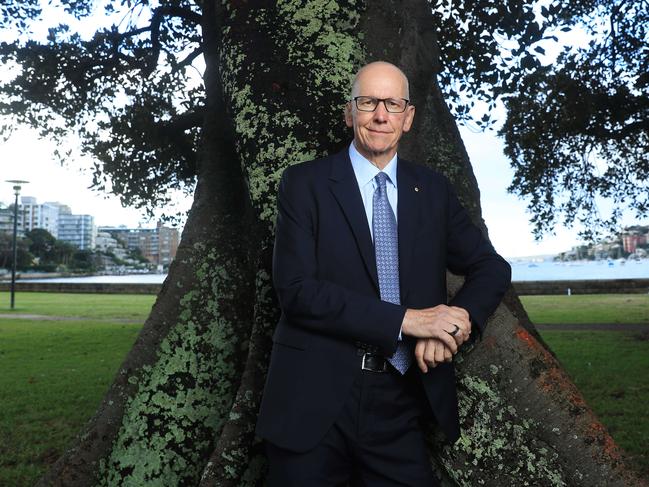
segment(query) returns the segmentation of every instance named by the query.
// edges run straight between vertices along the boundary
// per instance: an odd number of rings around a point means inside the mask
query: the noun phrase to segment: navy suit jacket
[[[461,206],[448,180],[430,169],[399,158],[397,169],[399,262],[401,305],[381,301],[373,245],[366,214],[348,153],[346,149],[336,155],[292,166],[285,170],[279,186],[276,237],[273,258],[273,280],[282,312],[273,339],[274,343],[257,425],[257,435],[283,448],[298,452],[310,450],[318,443],[338,416],[349,393],[356,374],[361,373],[357,342],[374,345],[387,357],[396,350],[401,325],[406,309],[431,307],[447,302],[446,269],[466,276],[464,285],[448,304],[462,307],[469,312],[473,325],[480,333],[510,284],[510,267],[494,250]],[[418,370],[432,410],[441,429],[451,442],[460,436],[453,363],[443,363],[423,374]]]

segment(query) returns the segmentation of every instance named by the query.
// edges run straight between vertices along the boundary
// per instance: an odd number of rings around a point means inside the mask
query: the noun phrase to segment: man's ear
[[[413,105],[409,105],[406,109],[406,114],[403,127],[403,132],[408,132],[410,129],[412,125],[414,119],[415,111],[415,106]]]
[[[347,126],[347,127],[351,128],[353,127],[352,106],[351,102],[349,100],[345,105],[344,114],[345,122]]]

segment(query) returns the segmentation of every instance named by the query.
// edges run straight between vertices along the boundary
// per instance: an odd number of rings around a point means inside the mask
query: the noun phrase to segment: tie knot
[[[388,179],[389,181],[389,176],[384,172],[379,172],[375,177],[376,180],[379,188],[382,190],[386,190],[386,183]]]

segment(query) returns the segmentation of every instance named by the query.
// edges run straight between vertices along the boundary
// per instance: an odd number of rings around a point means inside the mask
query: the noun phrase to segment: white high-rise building
[[[13,205],[8,206],[10,207],[0,209],[0,232],[9,234],[13,234],[13,230],[14,214]],[[17,230],[19,235],[22,233],[21,221],[18,217],[18,226]]]
[[[60,208],[61,204],[54,202],[46,202],[41,205],[40,224],[40,228],[43,228],[47,230],[56,238],[58,238],[58,232]]]
[[[58,218],[58,239],[72,244],[83,250],[91,250],[95,248],[97,229],[94,223],[94,217],[90,215],[75,215],[70,213],[68,207],[67,212],[60,211]]]
[[[19,224],[22,229],[22,233],[38,228],[45,229],[56,238],[58,238],[58,219],[61,207],[65,206],[55,202],[47,202],[39,205],[35,197],[26,196],[22,196],[19,206]]]
[[[94,249],[97,231],[94,221],[94,217],[90,215],[73,215],[69,206],[56,202],[38,203],[35,197],[27,196],[22,196],[19,208],[19,233],[23,234],[28,231],[38,228],[44,229],[57,239],[70,243],[83,250]]]

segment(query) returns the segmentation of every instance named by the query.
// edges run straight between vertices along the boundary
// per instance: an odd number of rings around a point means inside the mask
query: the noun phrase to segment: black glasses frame
[[[402,100],[406,102],[403,109],[404,110],[394,111],[389,108],[388,109],[387,100],[397,100],[394,98],[386,98],[382,99],[373,97],[365,96],[358,96],[351,99],[355,102],[356,107],[359,111],[368,112],[374,112],[378,106],[379,102],[383,102],[385,108],[387,112],[392,113],[403,113],[407,108],[410,102],[410,100],[403,98],[398,98],[398,100]],[[363,109],[359,107],[358,102],[359,99],[368,99],[374,101],[374,108],[371,110]]]

